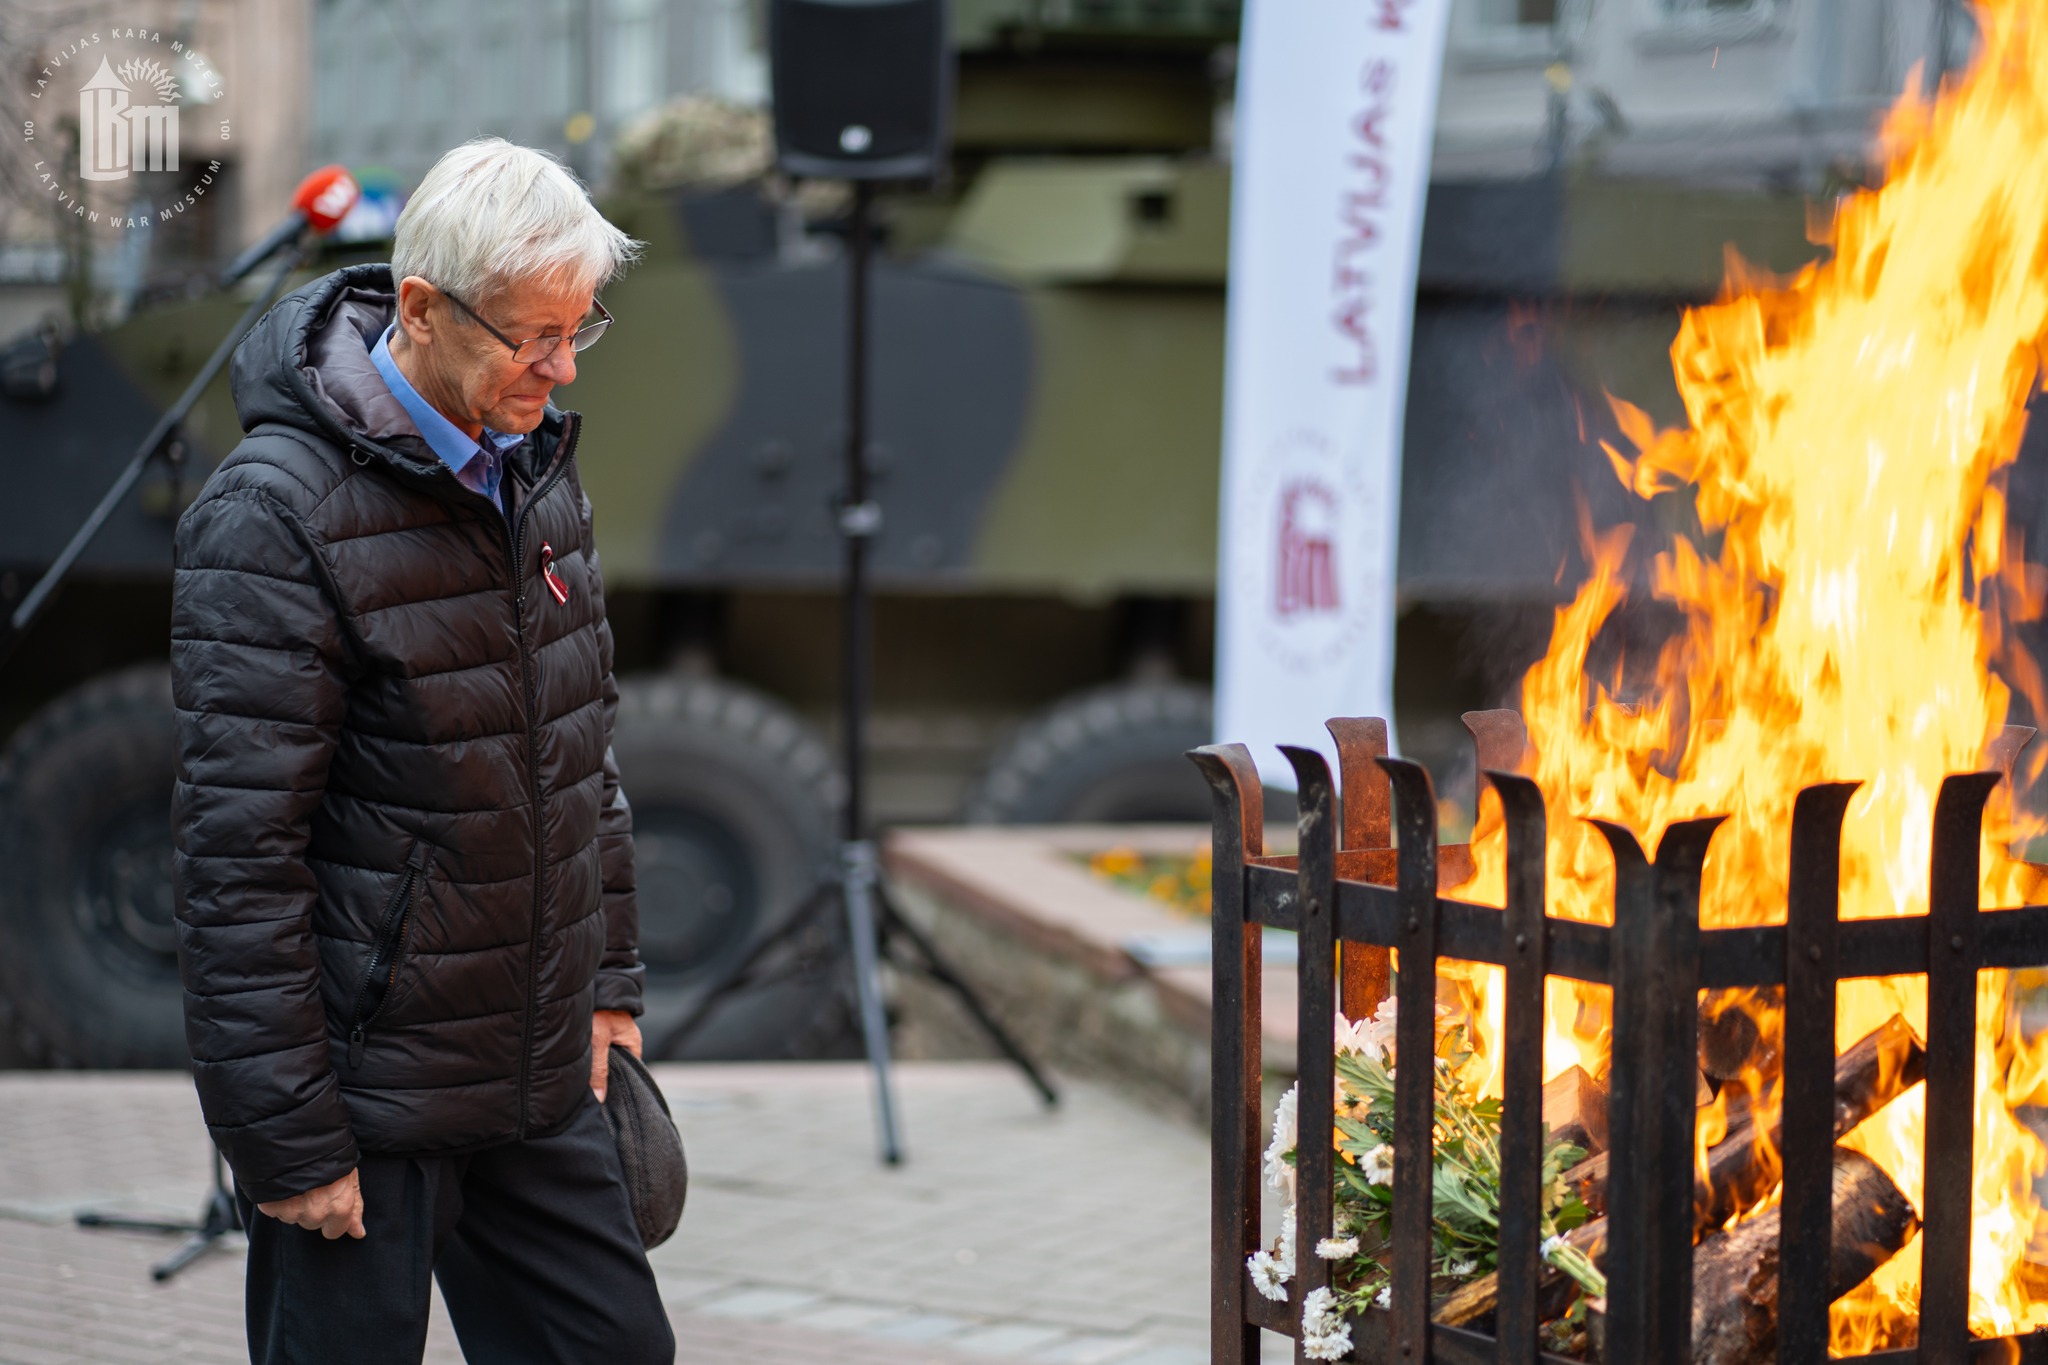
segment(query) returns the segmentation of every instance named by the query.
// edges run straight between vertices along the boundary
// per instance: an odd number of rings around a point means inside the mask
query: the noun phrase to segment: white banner
[[[1314,745],[1334,753],[1322,724],[1330,716],[1391,716],[1402,431],[1417,264],[1449,0],[1252,0],[1246,7],[1236,102],[1218,596],[1216,722],[1218,739],[1249,743],[1268,782],[1292,788],[1295,780],[1274,744]]]

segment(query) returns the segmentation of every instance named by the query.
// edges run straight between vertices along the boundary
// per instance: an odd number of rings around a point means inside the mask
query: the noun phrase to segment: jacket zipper
[[[566,470],[580,432],[580,414],[565,414],[566,429],[547,474],[521,505],[511,539],[512,575],[515,597],[515,633],[520,659],[527,717],[527,744],[535,861],[533,903],[530,932],[525,1026],[523,1030],[518,1092],[517,1135],[522,1138],[526,1135],[531,1076],[531,1058],[537,1010],[537,970],[544,903],[545,862],[544,823],[540,779],[533,659],[528,648],[525,629],[525,582],[523,544],[527,518]]]
[[[396,979],[410,927],[417,889],[431,855],[425,841],[415,840],[399,885],[380,922],[370,959],[355,997],[347,1055],[351,1071],[362,1065],[368,1026],[382,1013]]]

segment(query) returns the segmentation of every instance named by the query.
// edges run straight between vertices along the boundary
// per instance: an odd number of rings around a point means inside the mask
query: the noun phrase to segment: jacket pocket
[[[361,1067],[368,1029],[385,1007],[405,955],[421,889],[433,854],[424,840],[415,840],[408,855],[405,869],[381,917],[372,945],[372,950],[354,996],[348,1040],[347,1059],[351,1070]]]

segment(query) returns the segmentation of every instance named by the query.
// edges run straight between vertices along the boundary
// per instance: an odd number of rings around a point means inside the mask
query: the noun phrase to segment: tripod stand
[[[768,938],[712,985],[696,1006],[661,1037],[649,1055],[666,1056],[694,1033],[723,999],[773,976],[768,963],[777,950],[823,926],[835,908],[843,911],[851,951],[854,985],[865,1048],[874,1075],[881,1156],[886,1164],[900,1164],[903,1153],[891,1077],[890,1047],[879,976],[880,960],[923,974],[952,993],[1008,1059],[1021,1070],[1049,1107],[1057,1103],[1057,1093],[1017,1042],[995,1020],[972,987],[945,961],[929,938],[899,912],[883,880],[866,810],[866,726],[872,658],[872,601],[867,555],[882,524],[881,507],[870,498],[867,458],[869,303],[873,225],[873,182],[855,180],[849,239],[846,489],[836,517],[845,552],[842,586],[842,717],[847,788],[842,817],[842,840],[836,873],[820,883],[776,935]]]
[[[213,1152],[213,1185],[197,1222],[156,1220],[86,1211],[75,1215],[79,1227],[169,1233],[188,1233],[187,1240],[168,1258],[152,1267],[152,1279],[158,1282],[166,1281],[189,1265],[218,1242],[226,1234],[243,1230],[240,1214],[227,1178],[225,1163],[216,1147]]]

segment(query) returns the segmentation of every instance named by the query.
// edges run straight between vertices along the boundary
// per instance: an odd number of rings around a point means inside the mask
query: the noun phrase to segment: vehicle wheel
[[[1060,701],[1026,726],[998,752],[965,806],[964,817],[971,823],[1040,823],[1165,821],[1206,823],[1210,817],[1210,795],[1203,779],[1184,751],[1210,742],[1212,706],[1209,689],[1181,682],[1137,682],[1103,686]]]
[[[0,947],[0,993],[19,1044],[31,1060],[57,1066],[153,1068],[187,1066],[172,891],[170,807],[175,769],[174,721],[167,667],[155,663],[94,679],[51,702],[23,725],[0,755]]]
[[[685,675],[623,679],[613,742],[622,785],[633,812],[641,955],[648,976],[643,1032],[652,1044],[719,978],[780,927],[833,864],[842,781],[827,750],[799,718],[771,698],[729,682]],[[806,1028],[830,987],[808,977],[748,990],[729,999],[675,1055],[686,1058],[767,1058],[811,1049]]]

